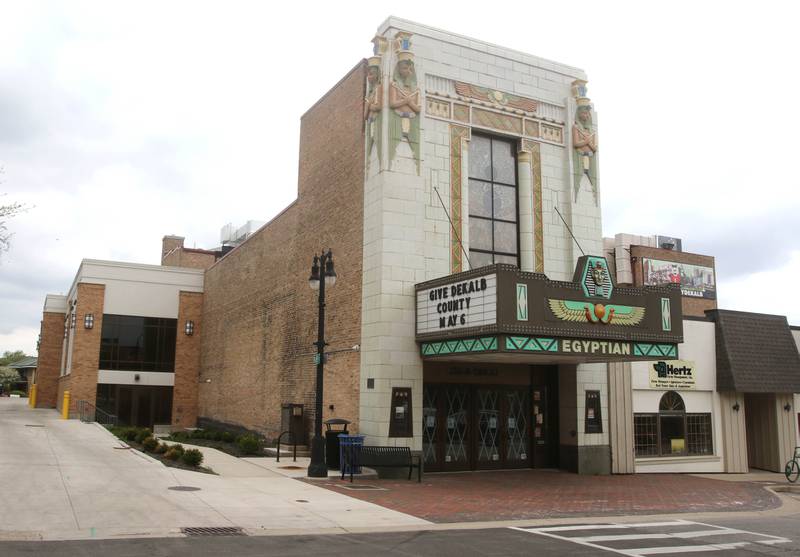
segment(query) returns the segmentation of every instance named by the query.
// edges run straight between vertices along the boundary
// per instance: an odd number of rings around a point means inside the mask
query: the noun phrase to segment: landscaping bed
[[[263,456],[263,440],[256,435],[247,433],[236,435],[228,431],[209,429],[196,429],[198,430],[174,432],[166,438],[173,442],[192,444],[216,449],[236,457],[257,456]]]
[[[132,447],[143,452],[160,461],[167,466],[193,471],[211,474],[216,474],[209,468],[201,466],[203,459],[203,453],[197,449],[186,449],[180,444],[169,445],[161,442],[154,437],[150,429],[145,428],[113,426],[109,428],[110,432]]]

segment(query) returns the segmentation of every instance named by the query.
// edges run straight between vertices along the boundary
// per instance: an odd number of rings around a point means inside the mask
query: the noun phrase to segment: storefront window
[[[710,413],[686,413],[683,399],[675,391],[669,391],[661,397],[658,414],[634,414],[634,440],[636,457],[665,456],[706,455],[713,454],[713,447]]]
[[[494,263],[506,263],[518,265],[517,188],[515,142],[473,134],[470,144],[469,159],[469,242],[471,267],[476,268]]]

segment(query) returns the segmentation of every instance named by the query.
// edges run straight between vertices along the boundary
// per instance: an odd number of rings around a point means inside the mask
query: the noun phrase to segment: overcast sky
[[[15,234],[11,251],[0,255],[0,351],[21,349],[34,354],[45,293],[66,293],[82,257],[159,264],[162,235],[185,235],[189,248],[218,246],[220,226],[271,218],[296,197],[299,117],[362,58],[371,54],[371,40],[378,25],[390,14],[583,68],[589,76],[589,93],[599,114],[601,181],[604,235],[624,232],[682,237],[684,250],[716,256],[719,302],[721,308],[788,315],[790,323],[800,325],[800,297],[794,287],[800,276],[800,247],[797,241],[800,207],[800,126],[797,29],[800,4],[793,2],[556,2],[452,3],[408,0],[402,3],[310,2],[271,3],[261,2],[4,2],[0,24],[0,164],[3,168],[0,203],[22,202],[31,208],[8,223]]]

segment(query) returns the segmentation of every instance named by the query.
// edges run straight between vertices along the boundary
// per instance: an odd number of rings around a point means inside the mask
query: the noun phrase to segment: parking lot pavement
[[[254,476],[224,477],[170,468],[126,446],[97,424],[85,424],[75,420],[61,420],[55,410],[29,409],[25,399],[0,398],[0,540],[111,538],[145,536],[180,536],[182,527],[240,527],[251,533],[340,532],[355,527],[389,528],[424,526],[426,521],[276,474],[263,474],[263,468],[254,467]]]

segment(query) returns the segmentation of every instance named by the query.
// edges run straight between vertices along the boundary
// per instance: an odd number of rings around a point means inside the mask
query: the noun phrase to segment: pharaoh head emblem
[[[592,269],[592,277],[595,283],[596,287],[602,287],[605,281],[606,277],[605,270],[599,261]]]

